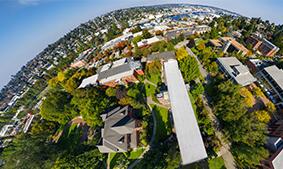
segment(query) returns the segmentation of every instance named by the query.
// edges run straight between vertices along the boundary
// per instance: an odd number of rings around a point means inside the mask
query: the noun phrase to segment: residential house
[[[246,86],[251,84],[256,81],[256,79],[249,71],[248,67],[244,65],[235,57],[225,57],[221,58],[218,58],[217,61],[219,65],[221,71],[225,73],[226,76],[234,81],[234,82],[243,86]]]
[[[102,139],[100,144],[98,145],[97,146],[100,152],[103,153],[122,152],[126,152],[131,149],[134,149],[138,147],[139,139],[140,122],[134,118],[134,115],[132,111],[131,107],[127,106],[123,107],[118,107],[107,113],[102,114],[101,117],[104,123],[104,127],[101,130],[101,135]]]

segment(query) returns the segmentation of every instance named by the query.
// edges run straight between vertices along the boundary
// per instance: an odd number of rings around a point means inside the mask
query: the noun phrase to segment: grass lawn
[[[171,125],[169,119],[169,114],[167,109],[153,105],[151,105],[155,114],[157,122],[156,134],[155,141],[156,142],[157,142],[166,138],[171,132]]]
[[[226,168],[224,164],[224,161],[222,157],[217,157],[219,158],[215,158],[208,161],[209,165],[209,169],[225,169]]]
[[[146,96],[151,96],[155,95],[155,93],[156,87],[150,84],[146,83],[145,82],[145,86]]]
[[[131,151],[128,158],[131,159],[135,159],[139,158],[142,153],[144,152],[144,148],[138,148],[137,150],[133,151]]]

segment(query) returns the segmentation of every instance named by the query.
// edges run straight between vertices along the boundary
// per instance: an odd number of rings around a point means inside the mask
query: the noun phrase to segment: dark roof
[[[165,60],[166,61],[170,59],[174,59],[176,58],[175,56],[175,52],[173,51],[168,51],[164,52],[155,54],[152,54],[147,57],[147,61],[161,60]]]
[[[109,70],[104,71],[99,73],[98,80],[104,79],[110,77],[124,72],[128,72],[128,71],[132,70],[130,66],[130,64],[126,63],[128,64],[123,64],[123,65],[108,69]]]
[[[138,138],[136,137],[132,137],[129,141],[129,135],[131,135],[135,132],[134,130],[136,126],[136,120],[131,117],[130,112],[129,113],[130,107],[128,106],[122,107],[124,108],[118,107],[116,108],[106,114],[102,114],[101,117],[102,117],[105,124],[104,123],[104,127],[102,130],[102,139],[103,137],[102,145],[98,145],[99,150],[103,153],[112,152],[125,152],[127,151],[129,147],[133,147],[136,146],[137,140],[131,140],[134,138]]]

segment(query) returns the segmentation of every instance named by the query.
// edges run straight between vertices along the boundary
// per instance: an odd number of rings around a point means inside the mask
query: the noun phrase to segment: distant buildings
[[[217,61],[222,72],[224,72],[227,77],[232,79],[235,82],[243,86],[247,86],[256,81],[256,80],[251,73],[250,73],[248,68],[240,62],[237,58],[233,57],[225,57],[221,58],[218,58]]]
[[[128,33],[126,34],[125,34],[109,41],[104,44],[101,49],[104,50],[110,49],[115,47],[118,43],[129,40],[130,39],[134,37],[132,33]]]
[[[72,68],[79,68],[84,67],[87,63],[87,58],[95,49],[96,48],[92,49],[93,48],[86,50],[79,55],[73,62],[71,65]]]
[[[266,56],[273,57],[280,49],[269,41],[261,36],[262,35],[252,34],[246,41],[246,43],[252,46],[253,50],[257,51],[260,54],[264,56]]]
[[[171,40],[174,39],[183,34],[185,36],[187,36],[195,34],[202,34],[210,31],[212,29],[209,26],[205,25],[195,25],[193,26],[192,26],[184,28],[180,28],[168,31],[165,33],[165,37],[167,40]]]
[[[259,74],[258,74],[265,87],[266,88],[270,91],[273,98],[273,102],[279,107],[282,109],[283,109],[283,70],[279,69],[277,66],[273,65],[265,68],[261,70]]]
[[[247,55],[249,51],[247,48],[238,42],[233,38],[231,37],[220,37],[222,38],[210,40],[208,44],[209,45],[218,48],[222,48],[223,53],[230,52],[228,53],[233,52],[241,53],[243,55]]]
[[[112,87],[114,87],[119,84],[123,84],[134,83],[138,82],[137,76],[139,75],[143,75],[142,66],[140,62],[138,61],[133,61],[132,59],[128,58],[124,58],[111,63],[107,63],[109,64],[104,65],[99,69],[97,74],[83,80],[79,88],[83,88],[89,85],[96,85],[98,84],[107,86]]]
[[[140,125],[139,121],[135,119],[132,110],[129,106],[126,106],[122,108],[118,107],[111,111],[107,113],[101,115],[101,119],[102,118],[104,123],[104,127],[101,131],[102,139],[101,144],[97,145],[98,148],[101,153],[122,152],[127,152],[128,150],[137,148],[139,140],[139,135]]]

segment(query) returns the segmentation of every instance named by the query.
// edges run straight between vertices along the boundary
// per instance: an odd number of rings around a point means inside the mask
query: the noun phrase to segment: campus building
[[[275,105],[276,105],[280,108],[283,109],[283,70],[280,69],[275,65],[264,68],[258,73],[260,74],[258,74],[265,87],[270,91],[271,91],[271,95],[274,97]]]
[[[245,46],[235,40],[234,38],[230,37],[222,37],[218,39],[213,39],[208,42],[208,45],[214,47],[222,49],[223,52],[225,53],[229,52],[228,53],[234,52],[241,53],[243,55],[247,55],[249,51]]]
[[[224,73],[225,73],[226,77],[227,77],[232,80],[236,83],[242,86],[246,86],[251,84],[255,82],[256,80],[252,74],[249,71],[248,67],[247,67],[240,62],[236,57],[225,57],[221,58],[218,58],[217,61],[219,65],[220,70]]]
[[[273,57],[280,49],[269,41],[261,36],[261,35],[256,34],[252,34],[246,41],[246,43],[251,45],[253,49],[254,50],[258,52],[260,54],[264,56],[266,56]]]
[[[88,86],[91,85],[103,85],[111,87],[115,87],[116,85],[121,84],[126,85],[130,83],[135,83],[139,81],[138,78],[137,80],[138,75],[143,75],[142,66],[140,62],[141,61],[134,61],[133,59],[129,58],[124,58],[111,63],[109,63],[104,65],[99,69],[97,74],[87,78],[83,80],[79,88],[83,88]]]
[[[101,135],[102,139],[100,145],[96,145],[101,153],[122,152],[127,152],[128,150],[137,148],[139,141],[139,135],[140,125],[139,121],[135,119],[132,110],[132,108],[128,106],[124,106],[126,107],[118,107],[109,112],[102,114],[101,117],[104,123],[104,127],[101,130]]]

